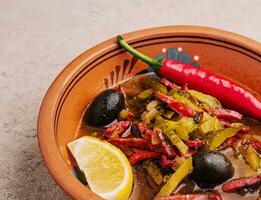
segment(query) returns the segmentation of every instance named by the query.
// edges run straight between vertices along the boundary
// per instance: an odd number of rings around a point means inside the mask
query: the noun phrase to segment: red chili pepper
[[[235,136],[233,137],[232,137],[226,140],[223,145],[219,146],[217,150],[220,151],[225,149],[229,147],[235,150],[236,151],[238,151],[238,148],[237,148],[240,141],[241,140],[238,140]]]
[[[169,104],[168,103],[167,107],[175,111],[181,115],[184,116],[188,117],[192,117],[196,115],[196,111],[190,107],[182,103],[178,102],[173,102]]]
[[[111,126],[104,130],[104,136],[111,138],[113,138],[117,137],[126,131],[129,126],[130,126],[131,122],[127,121],[119,121],[121,122],[117,122],[111,125]]]
[[[196,149],[189,149],[186,155],[192,156],[193,155],[198,152],[197,151]]]
[[[142,137],[151,141],[152,133],[153,135],[153,130],[152,130],[148,128],[145,130],[146,131],[142,133]]]
[[[222,200],[222,196],[218,193],[211,193],[209,194],[208,195],[208,199],[211,200]]]
[[[169,159],[164,155],[162,155],[161,158],[161,166],[164,168],[168,167],[172,167],[175,162],[175,159]]]
[[[183,142],[189,147],[195,148],[199,148],[203,146],[204,144],[204,142],[198,139],[196,140],[188,140]]]
[[[131,121],[131,123],[134,119],[135,113],[129,110],[128,109],[128,114],[127,121]]]
[[[166,103],[167,103],[167,107],[180,114],[180,115],[188,117],[192,117],[196,115],[197,113],[197,111],[192,108],[191,107],[184,104],[180,102],[175,101],[175,100],[168,96],[159,92],[156,95],[158,98]]]
[[[154,95],[162,101],[168,104],[172,103],[172,102],[175,100],[170,97],[160,92],[156,92],[158,93],[154,93],[156,94]]]
[[[251,127],[243,125],[241,128],[241,131],[246,132],[247,132],[251,129],[249,128]],[[232,127],[233,127],[233,126],[232,125]]]
[[[161,141],[156,131],[154,129],[151,134],[151,144],[154,145],[160,145],[161,143]]]
[[[222,198],[220,194],[218,193],[213,193],[209,194],[177,194],[167,197],[163,197],[156,200],[222,200]]]
[[[130,164],[133,165],[134,165],[141,161],[152,158],[158,158],[162,155],[160,153],[145,151],[140,150],[130,156],[129,159]]]
[[[166,156],[170,158],[174,158],[176,154],[174,150],[167,140],[162,131],[161,130],[157,130],[158,135],[160,140],[161,140],[163,151]]]
[[[148,142],[147,146],[144,148],[147,149],[150,151],[159,153],[163,154],[164,150],[163,149],[160,145],[154,145],[149,142]]]
[[[186,83],[181,86],[181,90],[188,90],[188,84]]]
[[[162,78],[161,81],[164,85],[171,88],[175,90],[180,90],[181,88],[181,87],[172,82],[171,82],[164,78]]]
[[[218,120],[225,126],[227,127],[231,127],[231,122],[227,120],[223,119]]]
[[[234,123],[233,125],[230,121],[223,119],[218,120],[225,126],[228,127],[235,127]],[[251,127],[247,126],[243,125],[242,127],[241,125],[241,131],[246,132],[248,132],[250,128]]]
[[[140,122],[138,123],[137,124],[138,128],[140,132],[141,133],[145,132],[148,128],[144,123]]]
[[[240,112],[260,120],[261,118],[261,102],[260,97],[252,93],[247,89],[238,83],[234,81],[217,74],[207,71],[203,69],[197,68],[189,64],[180,62],[179,61],[167,59],[158,61],[150,58],[147,56],[139,52],[133,48],[125,42],[122,36],[117,36],[117,41],[120,46],[124,48],[133,55],[138,58],[147,63],[161,76],[167,79],[175,82],[180,85],[187,83],[189,88],[194,89],[213,96],[219,99],[225,105],[230,108],[240,111]]]
[[[109,137],[115,130],[118,125],[118,122],[116,122],[112,124],[107,128],[105,129],[103,133],[104,133],[104,135]]]
[[[237,144],[237,139],[234,137],[229,138],[226,142],[227,146],[233,148],[235,148],[236,142]]]
[[[217,109],[211,109],[207,110],[209,114],[212,114],[217,115],[217,118],[222,119],[238,120],[239,122],[242,118],[242,114],[239,113],[235,111],[227,109],[219,108],[215,108]]]
[[[224,192],[231,193],[235,192],[242,189],[250,187],[254,185],[259,184],[261,183],[261,176],[254,176],[250,177],[245,177],[237,179],[234,179],[229,181],[222,185],[222,189]]]
[[[138,123],[137,124],[137,125],[142,137],[143,138],[148,141],[147,146],[146,144],[146,149],[150,149],[149,150],[154,152],[158,152],[162,153],[163,149],[161,148],[159,144],[154,143],[154,141],[151,141],[156,138],[153,138],[155,133],[155,132],[147,127],[148,126],[141,122],[140,122]]]
[[[128,157],[129,157],[133,154],[135,153],[135,149],[133,148],[128,147],[124,145],[117,144],[116,146],[121,149],[122,152]]]
[[[141,134],[141,136],[145,139],[149,141],[151,140],[152,133],[152,129],[151,131],[147,126],[148,125],[143,124],[145,123],[139,122],[137,125]]]
[[[111,143],[117,146],[120,145],[122,145],[128,147],[133,147],[138,148],[145,147],[147,145],[148,141],[142,138],[115,138],[111,140]]]

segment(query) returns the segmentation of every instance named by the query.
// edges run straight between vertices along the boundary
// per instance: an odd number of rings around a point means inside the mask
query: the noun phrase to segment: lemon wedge
[[[75,159],[80,169],[85,175],[86,179],[91,190],[107,200],[127,200],[131,193],[133,180],[133,176],[131,167],[128,160],[121,150],[111,144],[107,142],[94,137],[89,136],[85,136],[71,142],[67,145]]]

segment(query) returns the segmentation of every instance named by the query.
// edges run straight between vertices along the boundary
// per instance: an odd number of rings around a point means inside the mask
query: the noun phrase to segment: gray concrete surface
[[[36,134],[36,121],[40,103],[49,85],[61,69],[71,60],[80,53],[98,43],[117,34],[155,26],[188,24],[213,26],[242,34],[257,40],[261,42],[261,29],[260,22],[261,0],[255,0],[190,0],[185,1],[175,0],[81,0],[47,0],[43,1],[31,0],[0,0],[0,125],[0,199],[21,200],[44,199],[69,199],[67,195],[59,188],[49,175],[44,165],[38,149]]]

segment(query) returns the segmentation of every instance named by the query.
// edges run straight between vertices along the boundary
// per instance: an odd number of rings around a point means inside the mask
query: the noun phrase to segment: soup
[[[238,112],[223,108],[218,99],[189,88],[185,85],[180,86],[152,73],[135,77],[111,89],[104,91],[96,97],[88,107],[79,125],[75,135],[75,139],[80,138],[85,135],[96,137],[103,141],[107,141],[118,148],[124,153],[132,167],[133,178],[132,193],[125,199],[140,200],[160,199],[164,200],[195,199],[234,200],[239,199],[252,200],[259,199],[261,192],[260,160],[261,144],[260,134],[261,130],[261,125],[259,121],[250,118],[244,117]],[[81,181],[87,185],[89,177],[82,173],[73,158],[72,158]]]

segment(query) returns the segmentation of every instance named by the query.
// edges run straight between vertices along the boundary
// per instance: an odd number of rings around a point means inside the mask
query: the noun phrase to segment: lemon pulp
[[[132,187],[133,177],[132,170],[128,160],[124,154],[118,148],[107,142],[94,137],[89,136],[85,136],[80,138],[69,143],[68,147],[73,155],[81,171],[83,171],[86,177],[86,179],[91,190],[106,199],[111,200],[127,200],[131,192]]]

